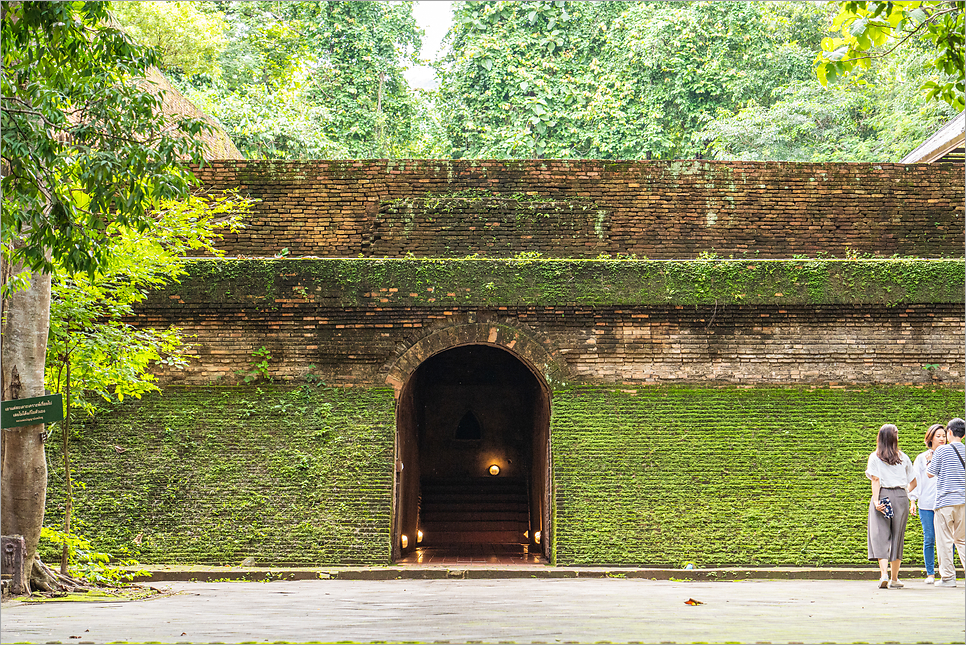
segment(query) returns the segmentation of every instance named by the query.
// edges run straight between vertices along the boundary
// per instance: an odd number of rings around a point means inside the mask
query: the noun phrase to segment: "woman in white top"
[[[925,435],[924,442],[928,449],[917,456],[913,464],[916,486],[909,489],[909,496],[912,502],[911,507],[911,512],[916,515],[918,506],[918,513],[923,529],[923,553],[927,576],[925,580],[926,584],[933,584],[935,580],[935,553],[936,537],[934,521],[934,515],[936,496],[936,479],[927,477],[926,470],[933,457],[934,451],[946,442],[946,427],[941,424],[935,424],[930,427]]]
[[[900,588],[904,585],[898,581],[898,573],[902,557],[904,537],[909,511],[907,488],[915,486],[912,461],[898,447],[896,425],[886,424],[879,429],[877,440],[877,450],[869,456],[865,475],[871,480],[872,492],[868,514],[868,559],[878,561],[880,569],[879,588]]]

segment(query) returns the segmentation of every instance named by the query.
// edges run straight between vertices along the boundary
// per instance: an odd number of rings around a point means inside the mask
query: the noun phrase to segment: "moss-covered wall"
[[[678,261],[547,259],[535,258],[499,260],[467,258],[461,259],[379,259],[203,260],[190,263],[186,278],[152,294],[149,307],[177,310],[196,303],[230,303],[279,310],[303,305],[388,308],[457,306],[594,305],[726,305],[733,304],[818,305],[854,304],[963,303],[966,283],[966,263],[961,259],[719,259]]]
[[[929,424],[963,414],[963,390],[919,388],[839,389],[778,388],[580,387],[553,392],[551,432],[556,564],[699,565],[848,565],[865,563],[865,517],[870,488],[862,472],[881,423],[897,423],[902,447],[912,458],[922,449],[922,435]],[[248,556],[263,564],[386,564],[389,560],[394,418],[391,390],[264,386],[245,388],[219,387],[176,388],[107,410],[88,422],[77,424],[71,446],[77,488],[75,527],[100,549],[154,563],[236,564]],[[51,470],[47,526],[58,524],[63,504],[63,475],[58,442],[48,445]],[[921,564],[921,529],[916,518],[910,518],[904,562]],[[59,557],[49,545],[48,560]]]
[[[236,564],[249,556],[264,564],[386,564],[390,556],[390,519],[395,418],[392,390],[352,388],[338,389],[306,385],[298,388],[264,385],[250,388],[211,387],[190,389],[176,388],[107,409],[91,420],[75,423],[70,449],[77,483],[75,530],[93,541],[97,548],[117,555],[129,554],[143,562]],[[63,465],[59,442],[49,442],[50,483],[46,526],[56,526],[61,521],[64,497]],[[48,552],[47,560],[60,558]]]
[[[643,564],[680,566],[689,560],[699,565],[848,565],[866,563],[866,517],[871,488],[863,473],[880,425],[891,422],[899,427],[900,446],[912,459],[925,448],[921,440],[929,425],[963,415],[964,391],[908,388],[826,389],[579,388],[556,392],[553,399],[552,438],[556,526],[555,545],[557,564]],[[910,517],[903,564],[922,564],[921,527],[917,517]]]

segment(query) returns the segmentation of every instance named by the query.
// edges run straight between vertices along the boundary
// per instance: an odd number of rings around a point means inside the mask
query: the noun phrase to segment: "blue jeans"
[[[935,576],[935,554],[936,538],[934,522],[934,510],[919,509],[919,515],[923,530],[923,553],[926,571],[928,576]]]

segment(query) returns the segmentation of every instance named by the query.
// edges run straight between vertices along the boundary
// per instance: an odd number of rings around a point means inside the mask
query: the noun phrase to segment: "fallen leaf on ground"
[[[690,598],[684,602],[686,604],[694,606],[706,604],[704,602],[695,600],[696,599]]]

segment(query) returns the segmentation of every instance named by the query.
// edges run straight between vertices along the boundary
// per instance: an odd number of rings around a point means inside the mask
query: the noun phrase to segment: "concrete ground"
[[[127,643],[364,642],[596,643],[601,641],[658,643],[729,642],[754,643],[964,643],[964,584],[952,589],[924,585],[920,579],[907,579],[905,589],[879,590],[875,582],[854,580],[800,580],[684,581],[631,578],[516,579],[338,580],[255,582],[163,582],[175,595],[139,602],[5,603],[0,618],[0,639],[4,643]],[[704,604],[686,605],[690,598]]]

